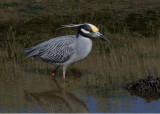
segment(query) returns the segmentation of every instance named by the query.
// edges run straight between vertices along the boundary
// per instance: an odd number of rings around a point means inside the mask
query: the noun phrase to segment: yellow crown
[[[93,32],[98,32],[99,30],[97,27],[91,24],[87,24],[92,28]]]

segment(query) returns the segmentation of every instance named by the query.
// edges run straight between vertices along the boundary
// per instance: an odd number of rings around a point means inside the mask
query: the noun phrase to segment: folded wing
[[[35,46],[27,49],[25,50],[25,54],[27,57],[31,57],[41,59],[47,62],[52,63],[63,63],[69,60],[74,53],[74,47],[76,43],[76,41],[77,39],[75,35],[67,35],[69,36],[64,36],[55,38],[42,43]]]

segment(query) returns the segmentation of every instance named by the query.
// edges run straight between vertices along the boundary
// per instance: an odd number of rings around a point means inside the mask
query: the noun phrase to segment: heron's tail
[[[35,48],[33,47],[29,48],[28,47],[25,51],[25,55],[26,57],[30,57],[34,56]]]

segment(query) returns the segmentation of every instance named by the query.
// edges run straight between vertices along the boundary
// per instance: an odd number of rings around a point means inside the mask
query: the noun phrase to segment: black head
[[[80,25],[78,28],[78,32],[77,36],[81,35],[81,36],[89,38],[101,38],[101,39],[106,41],[109,42],[109,40],[100,33],[98,31],[100,30],[98,28],[91,24],[82,24],[84,25]]]

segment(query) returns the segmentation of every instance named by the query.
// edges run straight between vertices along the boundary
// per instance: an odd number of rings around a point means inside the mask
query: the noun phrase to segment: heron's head
[[[79,26],[78,30],[78,34],[80,34],[82,36],[90,38],[99,38],[105,41],[109,42],[109,41],[104,35],[100,33],[98,28],[95,26],[91,24],[83,24]]]
[[[64,25],[60,25],[63,26],[58,29],[63,28],[74,27],[78,27],[78,32],[77,36],[81,35],[82,36],[89,38],[99,38],[107,42],[110,42],[104,35],[100,33],[98,28],[95,26],[91,24],[86,23],[84,24],[74,24]]]

